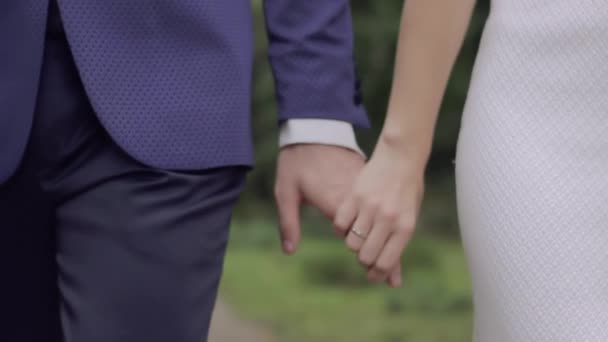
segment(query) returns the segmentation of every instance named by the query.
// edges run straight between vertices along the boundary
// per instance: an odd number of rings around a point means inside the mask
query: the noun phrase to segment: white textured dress
[[[608,342],[608,0],[494,0],[478,56],[461,128],[456,164],[459,217],[473,284],[475,311],[474,333],[476,342]]]

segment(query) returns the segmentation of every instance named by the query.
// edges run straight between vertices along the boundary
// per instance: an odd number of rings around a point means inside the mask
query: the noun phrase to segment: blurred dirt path
[[[218,300],[212,320],[210,331],[209,342],[278,342],[278,339],[269,331],[253,322],[246,321],[241,318],[224,302],[220,299]]]

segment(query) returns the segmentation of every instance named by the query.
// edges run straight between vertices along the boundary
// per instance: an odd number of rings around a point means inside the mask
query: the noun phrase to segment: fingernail
[[[293,243],[287,240],[283,241],[283,248],[286,253],[292,253],[294,248]]]

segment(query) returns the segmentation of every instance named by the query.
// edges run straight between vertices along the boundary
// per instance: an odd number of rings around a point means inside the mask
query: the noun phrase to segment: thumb
[[[279,229],[283,251],[287,254],[294,254],[299,244],[301,236],[300,219],[300,213],[301,197],[296,187],[285,187],[277,189],[276,196],[279,220]]]

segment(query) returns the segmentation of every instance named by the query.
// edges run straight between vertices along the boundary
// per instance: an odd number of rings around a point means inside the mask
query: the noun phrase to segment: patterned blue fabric
[[[250,165],[253,161],[251,140],[250,113],[253,49],[252,17],[249,0],[58,0],[64,25],[77,66],[91,102],[101,122],[119,145],[135,158],[154,167],[173,169],[199,169],[230,165]],[[354,68],[349,0],[266,0],[264,4],[270,41],[269,53],[276,81],[281,120],[292,118],[318,118],[344,120],[363,127],[369,124],[360,102]],[[37,80],[44,43],[44,32],[48,0],[1,0],[0,5],[0,181],[6,179],[14,170],[24,150],[36,96]]]
[[[0,184],[14,172],[24,151],[31,123],[36,100],[38,81],[42,60],[42,47],[44,43],[44,33],[48,6],[47,1],[31,0],[1,0],[0,5]]]

